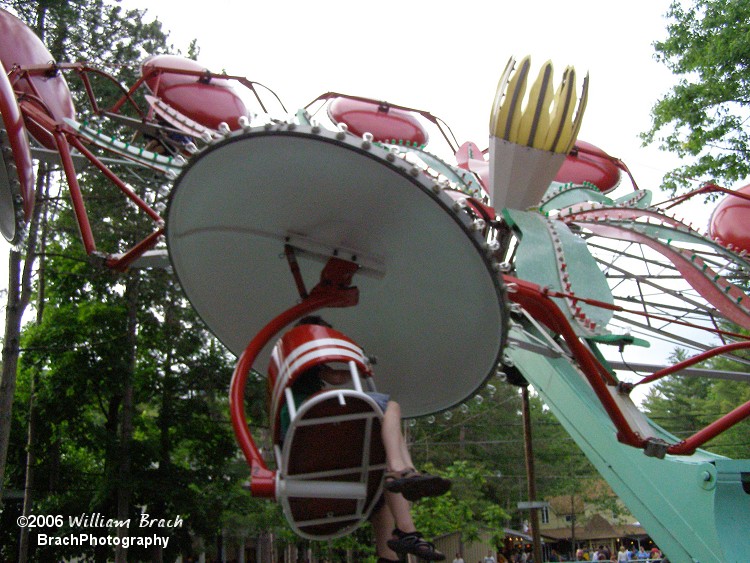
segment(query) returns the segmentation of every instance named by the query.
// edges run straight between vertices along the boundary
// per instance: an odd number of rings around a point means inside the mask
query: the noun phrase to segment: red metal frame
[[[561,335],[579,364],[583,372],[616,428],[618,440],[632,446],[642,448],[648,444],[647,440],[637,434],[630,425],[607,388],[607,384],[614,385],[616,381],[606,368],[599,362],[593,354],[580,340],[563,313],[551,299],[547,296],[542,288],[536,284],[506,275],[502,276],[508,288],[509,299],[519,304],[535,319],[557,334]]]
[[[245,77],[235,75],[219,74],[194,70],[179,69],[153,68],[138,79],[125,94],[123,97],[114,104],[110,111],[115,113],[119,111],[126,101],[131,98],[133,93],[150,79],[157,78],[157,86],[160,76],[166,74],[174,74],[192,76],[209,81],[213,78],[225,80],[233,80],[241,84],[250,90],[263,111],[267,113],[266,107],[256,89],[257,85],[268,91],[277,101],[285,113],[287,111],[278,95],[272,90],[266,86],[258,82],[249,80]]]
[[[704,184],[700,187],[687,193],[668,200],[663,203],[671,203],[664,208],[669,209],[680,204],[696,195],[719,192],[727,195],[731,195],[750,201],[750,194],[742,193],[737,190],[728,189],[709,182]]]
[[[55,131],[54,136],[67,180],[72,202],[86,253],[90,255],[96,250],[96,246],[78,181],[77,176],[67,140],[63,133],[59,131]]]
[[[750,341],[744,342],[737,342],[721,346],[701,353],[663,369],[655,372],[635,383],[623,384],[623,388],[630,393],[635,386],[651,383],[657,380],[672,374],[721,354],[732,352],[736,350],[750,348]]]
[[[688,455],[693,453],[696,449],[743,420],[750,417],[750,400],[715,421],[686,439],[668,448],[668,453],[679,455]],[[635,386],[650,383],[715,356],[741,349],[750,349],[750,341],[727,344],[701,353],[656,372],[636,383],[630,384],[621,384],[623,390],[630,392]]]
[[[695,452],[696,449],[738,423],[750,417],[750,400],[727,414],[718,419],[693,435],[677,444],[671,446],[667,449],[667,453],[675,455],[689,455]]]
[[[20,192],[22,196],[24,216],[27,221],[31,218],[34,201],[33,194],[34,190],[33,167],[28,138],[24,127],[23,118],[10,83],[6,75],[5,69],[0,61],[0,70],[3,74],[0,80],[0,111],[2,122],[6,132],[18,173],[18,179],[20,183]]]
[[[564,314],[551,299],[553,293],[533,283],[504,275],[504,280],[509,287],[509,298],[520,305],[535,319],[540,322],[553,332],[562,336],[616,428],[618,441],[639,448],[645,448],[650,442],[638,435],[629,424],[622,411],[606,387],[615,384],[615,380],[589,349],[581,341],[570,325]],[[750,417],[750,400],[681,442],[667,446],[665,452],[674,455],[692,455],[696,449],[738,423]],[[714,356],[740,349],[750,349],[750,341],[725,345],[703,353],[659,371],[640,381],[636,385],[648,383]],[[635,385],[620,383],[617,389],[626,393],[630,392]]]
[[[729,337],[733,338],[748,339],[748,336],[738,333],[715,328],[710,328],[686,321],[682,321],[665,316],[659,315],[636,309],[631,309],[594,299],[588,298],[572,293],[555,290],[546,287],[541,290],[545,296],[565,299],[575,302],[579,302],[606,309],[638,316],[646,317],[653,320],[659,320],[682,326],[708,331],[715,335]]]
[[[157,223],[157,231],[153,233],[137,244],[120,259],[109,259],[106,264],[116,270],[124,270],[146,251],[154,247],[163,231],[163,219],[144,201],[109,169],[104,163],[88,150],[71,128],[65,124],[56,122],[41,98],[36,96],[31,99],[21,99],[19,104],[25,117],[31,119],[51,134],[54,139],[68,185],[69,191],[85,252],[90,256],[97,251],[95,240],[78,180],[77,174],[70,149],[71,144],[112,182],[139,208],[148,214]],[[98,70],[79,64],[55,64],[55,69],[75,70],[81,76],[94,111],[99,111],[86,72],[93,72],[108,78],[124,90],[112,77]],[[22,68],[14,68],[11,74],[14,78],[14,82],[31,76],[44,74],[50,71],[50,66],[34,66]],[[128,94],[123,98],[130,102],[140,116],[146,116]],[[27,80],[31,88],[35,92],[33,81]]]
[[[251,478],[250,489],[253,496],[275,499],[275,472],[268,468],[252,437],[247,422],[244,405],[244,395],[248,374],[261,350],[285,327],[296,320],[324,307],[347,307],[356,305],[358,301],[358,289],[349,285],[358,265],[336,258],[331,258],[323,269],[320,283],[312,289],[309,296],[296,305],[277,316],[254,337],[240,357],[231,380],[229,398],[232,423],[236,438],[251,469]]]
[[[140,108],[133,97],[134,93],[149,80],[167,74],[173,74],[191,76],[209,81],[213,78],[225,80],[233,80],[246,87],[252,92],[263,111],[267,111],[262,99],[256,90],[256,86],[260,86],[269,92],[276,100],[286,113],[286,110],[278,95],[269,88],[258,82],[249,80],[245,77],[234,75],[208,73],[196,70],[161,68],[154,68],[142,76],[129,88],[122,86],[114,77],[99,69],[80,63],[56,63],[52,65],[38,65],[19,67],[14,67],[9,74],[12,84],[16,81],[34,76],[42,76],[47,75],[51,72],[66,71],[73,71],[82,82],[86,91],[89,103],[96,114],[101,114],[105,112],[119,113],[125,104],[129,104],[131,108],[135,110],[141,118],[147,118],[147,113]],[[104,111],[98,105],[88,74],[98,75],[110,81],[123,94],[112,107]],[[29,85],[39,100],[42,100],[32,82],[28,80]]]
[[[153,220],[158,223],[163,223],[162,217],[155,211],[131,189],[91,152],[90,152],[76,136],[71,135],[67,135],[67,140],[74,146],[90,161],[113,183],[132,201]]]
[[[97,249],[82,193],[79,185],[70,147],[72,145],[93,164],[132,201],[138,207],[149,215],[157,225],[157,231],[147,237],[127,253],[127,260],[108,261],[108,265],[120,270],[124,269],[158,242],[158,237],[163,231],[163,219],[145,202],[92,153],[85,146],[68,126],[64,124],[56,124],[50,116],[43,112],[41,108],[34,103],[22,100],[21,105],[26,116],[32,119],[49,131],[55,140],[63,169],[65,174],[74,211],[85,251],[89,255],[93,254]]]
[[[92,109],[96,114],[119,113],[127,103],[143,121],[149,119],[148,112],[141,109],[132,96],[148,79],[170,73],[195,76],[204,79],[217,78],[234,80],[251,90],[262,109],[267,110],[255,87],[262,87],[272,94],[286,113],[283,104],[275,92],[263,85],[243,77],[223,74],[215,75],[203,72],[178,69],[156,68],[143,76],[128,90],[110,75],[98,69],[79,63],[58,63],[50,65],[32,65],[25,67],[15,67],[7,74],[12,85],[24,79],[32,92],[19,97],[19,107],[24,117],[33,121],[50,134],[54,140],[68,184],[72,203],[85,251],[89,256],[97,251],[95,240],[78,180],[70,148],[71,144],[129,199],[155,222],[157,229],[118,258],[106,257],[106,266],[123,271],[145,253],[157,244],[163,232],[164,221],[156,211],[130,188],[84,145],[78,133],[64,123],[57,122],[29,77],[47,75],[51,72],[70,71],[75,73],[82,82]],[[97,102],[89,76],[91,74],[101,76],[116,85],[122,95],[109,110],[102,110]]]

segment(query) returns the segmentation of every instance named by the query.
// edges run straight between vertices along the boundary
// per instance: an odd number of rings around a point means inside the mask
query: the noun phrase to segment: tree
[[[483,389],[480,395],[460,407],[439,415],[415,421],[407,425],[413,458],[418,467],[433,466],[439,471],[447,471],[455,464],[468,463],[470,467],[484,467],[484,477],[479,488],[482,498],[499,508],[511,522],[511,527],[520,527],[529,513],[517,511],[517,502],[528,500],[527,477],[524,468],[524,443],[520,396],[517,386],[493,382]],[[599,475],[575,443],[539,398],[531,393],[530,404],[538,499],[565,494],[579,494],[588,480]],[[452,496],[463,500],[464,488],[460,487]],[[480,518],[475,525],[482,525]]]
[[[136,63],[147,55],[162,52],[171,47],[166,44],[167,36],[158,20],[147,21],[143,19],[146,10],[124,10],[117,1],[93,0],[1,0],[0,6],[11,9],[41,37],[56,60],[68,62],[83,61],[101,67],[114,69],[124,63]]]
[[[750,401],[750,386],[745,382],[725,380],[717,380],[712,387],[709,405],[715,414],[714,418],[725,415],[739,405]],[[735,459],[750,459],[750,422],[746,420],[722,433],[709,443],[710,449],[715,453]],[[718,366],[717,369],[725,369]],[[735,370],[737,365],[732,366]]]
[[[9,478],[17,489],[23,481],[25,440],[21,430],[31,416],[31,404],[39,413],[37,439],[29,442],[29,467],[36,475],[34,511],[72,515],[101,511],[109,516],[127,517],[146,507],[154,517],[183,515],[189,523],[170,544],[171,553],[152,553],[154,560],[190,551],[192,534],[216,535],[235,480],[230,480],[226,467],[236,451],[231,436],[225,397],[230,371],[226,352],[209,336],[171,278],[163,273],[145,274],[135,271],[120,275],[92,266],[83,254],[69,210],[55,197],[54,234],[44,256],[49,285],[31,279],[36,252],[32,245],[25,261],[23,304],[15,318],[16,335],[20,330],[20,318],[34,288],[48,305],[36,324],[25,327],[19,377],[15,412],[2,408],[12,442]],[[103,2],[46,2],[2,2],[16,8],[47,40],[56,60],[83,60],[115,69],[118,81],[132,84],[136,63],[145,55],[167,50],[159,22],[145,23],[140,11],[125,11]],[[84,173],[79,175],[91,215],[96,218],[97,236],[110,250],[131,246],[149,226],[111,186],[107,187],[96,174]],[[32,555],[42,561],[81,554],[81,549],[38,550]],[[20,253],[10,267],[16,281],[10,285],[18,303],[21,263]],[[11,522],[14,510],[4,511],[3,541],[19,530]],[[2,541],[1,559],[14,559],[12,542]],[[11,335],[5,344],[12,343],[17,359],[20,337]],[[14,388],[16,371],[6,355],[5,368],[12,368]],[[98,549],[95,557],[104,561],[110,554]]]
[[[691,6],[680,0],[674,0],[669,9],[668,39],[655,42],[656,58],[681,79],[652,109],[652,128],[641,136],[646,144],[658,142],[662,149],[690,159],[690,163],[668,173],[663,187],[674,192],[686,186],[693,179],[729,184],[750,176],[750,139],[746,125],[750,112],[750,98],[748,94],[750,82],[750,69],[746,63],[750,58],[750,4],[743,0],[695,0]]]
[[[432,537],[460,530],[462,541],[471,541],[477,539],[482,528],[495,531],[493,542],[498,546],[503,545],[504,535],[503,530],[504,524],[511,516],[486,494],[489,480],[494,476],[489,474],[485,466],[464,461],[456,461],[442,471],[427,467],[434,472],[452,480],[453,484],[451,491],[442,496],[424,499],[412,508],[416,527],[428,537]]]
[[[0,508],[2,507],[5,485],[5,475],[12,421],[12,410],[16,388],[17,371],[21,328],[23,315],[32,297],[32,270],[36,256],[36,248],[42,206],[38,205],[34,212],[26,244],[25,260],[22,260],[23,252],[14,249],[9,254],[8,299],[6,313],[6,322],[2,353],[2,370],[0,374]],[[40,175],[36,184],[38,193],[43,182]]]
[[[126,488],[136,509],[130,508],[125,517],[135,517],[143,509],[153,518],[173,518],[180,514],[186,525],[174,531],[169,551],[159,555],[173,558],[182,550],[189,555],[192,536],[214,537],[218,533],[223,512],[231,507],[235,483],[247,477],[229,469],[236,452],[227,418],[226,389],[231,369],[224,350],[209,337],[167,274],[154,272],[140,281],[138,308],[138,342],[135,369],[130,369],[129,343],[122,335],[130,333],[128,299],[118,291],[115,276],[105,273],[105,283],[93,275],[90,289],[75,296],[60,289],[58,278],[68,280],[72,269],[65,259],[50,260],[50,286],[44,322],[26,328],[23,343],[24,351],[18,398],[28,398],[30,375],[35,369],[43,372],[36,389],[40,428],[37,446],[37,512],[71,515],[95,513],[116,516],[120,490]],[[122,375],[132,373],[133,428],[127,441],[120,430],[128,385]],[[79,549],[36,552],[45,561],[82,554]],[[129,472],[123,476],[120,464],[124,443],[129,449]],[[16,418],[23,420],[27,413],[19,407]],[[139,559],[146,555],[131,549]],[[140,531],[130,526],[130,536]]]
[[[14,11],[46,42],[56,60],[75,60],[79,58],[95,62],[106,58],[101,53],[112,52],[106,48],[115,45],[118,55],[133,57],[138,47],[142,49],[164,44],[165,37],[162,33],[158,22],[147,25],[142,22],[140,12],[131,11],[123,16],[119,7],[106,6],[101,0],[93,2],[69,2],[65,1],[25,2],[15,0],[0,2],[0,7]],[[38,201],[24,252],[15,250],[10,253],[8,310],[3,351],[3,371],[0,382],[0,492],[3,489],[16,371],[21,320],[31,298],[32,284],[31,276],[37,256],[37,225],[44,202]],[[41,194],[41,187],[50,180],[46,177],[49,171],[41,164],[37,172],[37,195]],[[117,60],[117,56],[108,58],[110,62]],[[121,39],[111,44],[111,39]]]

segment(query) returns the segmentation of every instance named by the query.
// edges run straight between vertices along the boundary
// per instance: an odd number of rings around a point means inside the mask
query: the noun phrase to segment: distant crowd
[[[608,547],[604,545],[600,545],[597,549],[590,552],[588,550],[578,549],[575,556],[575,561],[603,561],[621,563],[621,562],[642,561],[665,563],[669,563],[658,548],[654,546],[649,552],[644,547],[632,545],[626,546],[622,545],[617,552],[612,553]],[[550,559],[550,561],[563,561],[559,558],[557,559]]]
[[[626,562],[670,563],[657,547],[653,547],[649,552],[642,547],[633,545],[620,547],[614,554],[607,546],[601,545],[597,549],[589,550],[580,548],[576,551],[574,561],[595,561],[619,563]],[[516,550],[506,556],[500,553],[496,555],[491,552],[477,563],[534,563],[532,551]],[[567,557],[559,554],[556,550],[552,549],[549,556],[545,561],[562,563],[569,561]],[[466,563],[458,552],[452,563]]]

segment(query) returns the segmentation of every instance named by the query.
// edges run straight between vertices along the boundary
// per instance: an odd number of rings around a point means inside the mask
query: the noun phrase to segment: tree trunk
[[[173,352],[177,333],[179,332],[179,324],[174,315],[175,306],[173,293],[169,292],[165,312],[164,322],[167,353],[165,357],[162,369],[161,404],[157,423],[159,428],[160,444],[159,464],[158,473],[163,482],[170,482],[172,470],[171,465],[171,456],[172,442],[170,434],[170,430],[175,421],[173,402],[179,400],[175,395],[173,382],[172,367],[174,360]],[[155,517],[160,518],[167,518],[165,500],[160,497],[155,503]],[[152,550],[152,563],[163,563],[163,546],[155,545]]]
[[[575,556],[577,549],[576,529],[578,517],[576,506],[576,501],[579,491],[579,482],[577,479],[573,479],[570,488],[570,518],[571,540],[571,560],[575,560]],[[569,458],[570,462],[568,470],[570,475],[576,475],[576,469],[571,457]]]
[[[20,326],[24,307],[21,302],[20,280],[21,264],[21,254],[13,249],[9,255],[9,269],[8,294],[4,343],[2,354],[2,371],[0,375],[0,507],[2,502],[3,483],[8,451],[12,418],[12,409],[16,383],[16,373],[19,350]]]
[[[23,515],[27,517],[31,514],[31,510],[33,502],[34,473],[34,469],[36,462],[36,457],[34,449],[35,441],[35,422],[36,414],[34,406],[35,402],[35,374],[32,372],[29,406],[27,444],[26,472],[24,492]],[[20,529],[19,552],[18,559],[20,563],[26,563],[28,556],[28,527],[23,527]]]
[[[15,392],[22,318],[30,300],[32,288],[31,284],[32,270],[36,255],[36,243],[38,234],[41,206],[36,206],[33,213],[26,244],[26,256],[23,268],[21,266],[21,252],[12,249],[9,255],[8,294],[4,343],[2,351],[2,370],[0,374],[0,508],[2,508],[2,497],[5,469],[7,460],[12,419],[12,409]],[[41,192],[40,185],[45,174],[43,166],[40,167],[37,183],[37,193]]]
[[[137,310],[139,298],[139,273],[135,271],[129,274],[126,284],[125,297],[128,309],[128,324],[126,338],[128,342],[127,348],[130,354],[130,360],[127,373],[123,374],[123,395],[121,411],[117,502],[117,518],[122,521],[128,520],[132,490],[131,462],[134,407],[134,380],[137,358]],[[115,559],[117,563],[127,563],[127,550],[118,546],[115,551]],[[118,528],[117,535],[120,540],[128,536],[129,530],[124,526]]]
[[[35,205],[40,212],[41,221],[40,252],[40,262],[37,274],[38,279],[36,324],[40,326],[44,313],[45,287],[45,254],[48,229],[48,218],[46,205],[49,196],[50,182],[50,176],[43,163],[38,168],[38,182],[36,191],[37,195]],[[41,375],[35,366],[31,373],[27,439],[27,453],[23,511],[23,515],[27,517],[31,514],[34,498],[36,454],[36,426],[37,420],[35,394],[36,379]],[[26,563],[28,556],[28,539],[29,531],[28,527],[23,527],[20,532],[19,553],[19,563]],[[44,190],[42,193],[42,184],[44,184]]]

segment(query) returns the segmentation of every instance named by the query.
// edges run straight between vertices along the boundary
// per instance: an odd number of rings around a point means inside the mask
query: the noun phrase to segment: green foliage
[[[230,469],[236,449],[227,418],[226,391],[231,369],[223,349],[210,341],[194,312],[183,303],[179,291],[167,276],[156,273],[141,282],[139,349],[133,383],[135,408],[130,484],[133,491],[133,507],[145,507],[152,517],[183,517],[186,527],[175,531],[173,550],[191,548],[191,534],[210,538],[219,533],[222,514],[236,502],[238,483],[247,479],[246,467]],[[48,286],[49,299],[41,324],[28,326],[24,334],[22,372],[19,381],[19,396],[27,397],[31,372],[43,374],[36,384],[36,403],[39,412],[36,471],[40,484],[36,494],[38,510],[68,515],[99,512],[113,516],[113,503],[119,486],[117,467],[120,445],[119,429],[124,396],[123,375],[129,368],[127,341],[127,306],[114,278],[110,289],[99,279],[84,293],[65,284]],[[57,260],[48,260],[49,273],[56,272]],[[73,292],[65,299],[62,292],[69,286]],[[17,415],[22,420],[26,413],[19,408]],[[81,553],[68,549],[67,556]]]
[[[652,128],[641,136],[647,144],[658,142],[663,149],[689,159],[689,163],[669,173],[665,179],[664,187],[674,192],[687,186],[690,179],[729,184],[747,177],[750,173],[747,120],[750,115],[750,100],[747,96],[750,74],[747,63],[750,58],[750,4],[742,0],[695,0],[691,5],[675,0],[668,11],[668,39],[655,43],[656,58],[681,79],[652,109]]]
[[[480,464],[474,464],[464,461],[456,461],[442,471],[428,466],[427,469],[452,480],[453,484],[451,491],[440,497],[427,498],[414,505],[412,511],[416,526],[428,537],[432,537],[460,530],[466,542],[478,539],[480,530],[487,529],[502,531],[505,523],[511,517],[501,507],[486,496],[488,481],[495,476],[489,475],[486,467]]]
[[[187,58],[193,60],[197,60],[200,53],[200,49],[197,44],[197,40],[195,39],[190,42],[188,49]]]
[[[428,464],[443,471],[458,460],[483,465],[492,478],[488,479],[486,493],[490,499],[509,511],[513,510],[517,501],[525,490],[524,456],[520,400],[517,388],[497,382],[493,388],[488,387],[484,394],[490,396],[482,401],[472,400],[446,414],[437,415],[432,423],[430,418],[413,421],[413,425],[407,426],[408,439],[412,444],[412,455],[418,468]]]
[[[166,44],[167,36],[158,20],[147,21],[144,17],[146,10],[123,10],[119,3],[100,0],[2,0],[0,6],[13,11],[37,33],[58,62],[70,62],[81,61],[101,67],[114,69],[117,65],[136,62],[150,54],[164,51],[170,47]]]
[[[453,500],[435,499],[435,503],[442,504],[456,501],[474,503],[474,495],[478,495],[511,520],[510,527],[520,527],[527,514],[517,510],[517,502],[528,498],[520,392],[517,387],[497,382],[483,389],[483,401],[469,400],[463,407],[451,410],[450,416],[438,415],[433,422],[421,419],[406,426],[416,467],[434,467],[436,471],[447,471],[455,464],[467,464],[471,468],[482,468],[484,476],[480,487],[467,486],[471,481],[460,478],[451,493]],[[536,396],[531,392],[530,405],[537,490],[537,497],[541,499],[562,494],[578,494],[589,480],[598,477],[598,473],[552,414]],[[476,518],[476,526],[480,526],[482,520]]]

